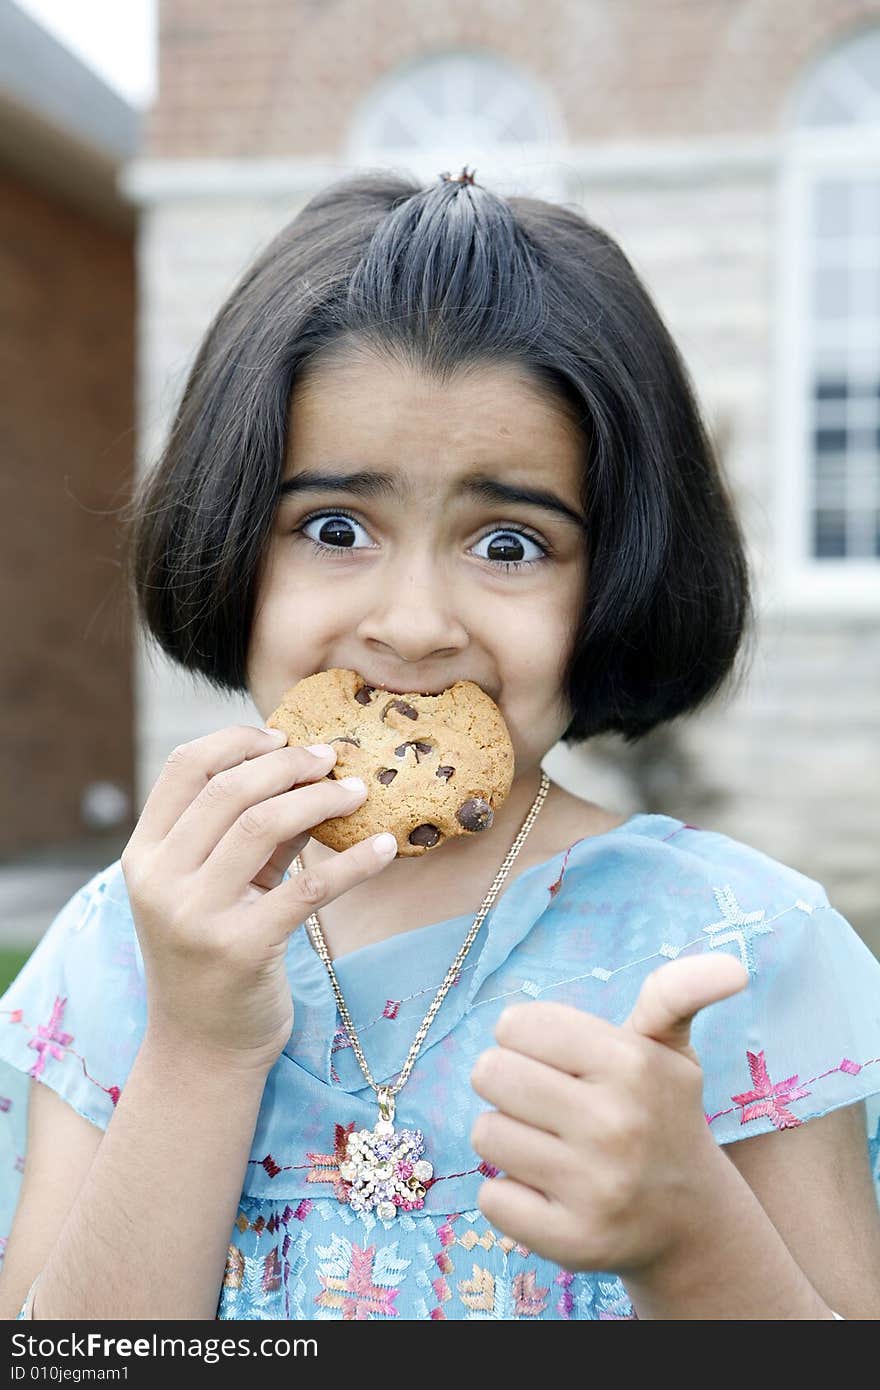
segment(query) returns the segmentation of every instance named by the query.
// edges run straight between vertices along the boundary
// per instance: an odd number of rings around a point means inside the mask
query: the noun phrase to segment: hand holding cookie
[[[395,834],[400,856],[419,856],[454,836],[478,833],[490,827],[513,782],[514,754],[508,730],[494,701],[474,682],[460,680],[439,695],[399,694],[368,685],[356,671],[334,668],[305,678],[289,690],[266,723],[287,733],[290,743],[328,743],[337,750],[337,763],[328,776],[360,775],[367,785],[367,798],[350,816],[330,818],[313,828],[311,836],[334,850],[344,850],[366,836],[384,830]]]
[[[284,874],[317,825],[331,817],[342,822],[365,800],[366,787],[326,776],[336,763],[334,748],[285,747],[281,734],[249,727],[231,727],[178,747],[167,760],[120,861],[144,961],[148,1000],[147,1033],[185,1065],[187,1056],[217,1061],[220,1066],[264,1074],[271,1069],[290,1037],[295,1011],[285,964],[290,934],[315,911],[381,871],[394,858],[394,838],[356,836],[351,848],[319,867],[284,879]]]

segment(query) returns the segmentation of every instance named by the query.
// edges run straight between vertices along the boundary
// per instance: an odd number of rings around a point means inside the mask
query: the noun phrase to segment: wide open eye
[[[517,568],[536,563],[547,556],[547,550],[535,539],[522,531],[510,529],[498,529],[484,535],[476,544],[481,547],[488,542],[486,553],[477,557],[510,567]],[[529,554],[529,546],[535,553]]]
[[[356,544],[358,530],[367,535],[364,527],[347,513],[337,511],[325,513],[310,517],[298,528],[306,538],[317,544],[332,549],[344,549],[371,548]],[[309,527],[316,528],[310,533]]]

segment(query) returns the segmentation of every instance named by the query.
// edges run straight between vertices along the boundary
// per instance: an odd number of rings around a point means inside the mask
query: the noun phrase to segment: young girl
[[[339,854],[309,838],[310,827],[362,805],[367,790],[332,779],[333,749],[289,747],[260,727],[222,728],[172,752],[121,858],[67,903],[0,1004],[9,1232],[0,1298],[6,1318],[388,1319],[819,1318],[880,1316],[880,1228],[864,1099],[880,1094],[880,966],[812,879],[727,836],[657,813],[622,818],[549,782],[540,765],[550,748],[615,729],[630,741],[703,703],[726,684],[750,622],[743,543],[680,358],[639,280],[615,243],[571,209],[490,193],[466,172],[423,190],[388,175],[350,177],[312,200],[259,259],[215,319],[194,366],[164,456],[133,505],[132,577],[146,628],[173,659],[225,691],[249,691],[264,721],[299,678],[338,666],[387,691],[437,693],[461,678],[477,682],[501,708],[515,746],[515,784],[488,831],[447,841],[420,857],[394,857],[376,835]]]

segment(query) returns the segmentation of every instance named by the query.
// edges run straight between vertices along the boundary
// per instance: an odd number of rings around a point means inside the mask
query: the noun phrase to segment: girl
[[[343,666],[387,691],[437,693],[459,678],[477,682],[500,706],[515,745],[516,780],[490,831],[449,841],[421,858],[393,858],[378,835],[337,854],[309,838],[310,827],[360,806],[367,791],[330,778],[333,749],[289,747],[261,728],[223,728],[172,752],[122,856],[66,905],[0,1004],[10,1146],[4,1177],[13,1211],[0,1297],[7,1318],[519,1319],[880,1317],[880,1230],[862,1102],[880,1091],[880,966],[813,880],[730,838],[658,813],[622,818],[549,782],[540,765],[549,748],[615,729],[630,741],[709,700],[732,675],[751,617],[742,540],[680,358],[639,280],[614,242],[571,209],[489,193],[466,172],[425,190],[386,175],[349,177],[312,200],[260,258],[219,313],[193,367],[163,459],[133,504],[132,580],[146,628],[173,659],[225,691],[248,691],[265,720],[290,685],[316,671]],[[16,1075],[30,1091],[26,1134]],[[20,1194],[14,1166],[28,1142]]]

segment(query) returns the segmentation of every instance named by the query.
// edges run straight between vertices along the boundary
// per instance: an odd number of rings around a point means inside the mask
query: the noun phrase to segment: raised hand
[[[607,1270],[622,1274],[645,1270],[686,1234],[695,1192],[704,1193],[725,1160],[707,1127],[702,1105],[703,1073],[689,1038],[692,1020],[699,1010],[738,992],[748,984],[748,972],[733,955],[683,957],[660,967],[646,978],[630,1016],[619,1026],[570,1006],[536,1001],[504,1009],[494,1028],[498,1046],[480,1054],[470,1077],[477,1094],[497,1108],[478,1115],[470,1139],[477,1154],[505,1173],[482,1184],[478,1200],[481,1211],[501,1232],[570,1270]]]

